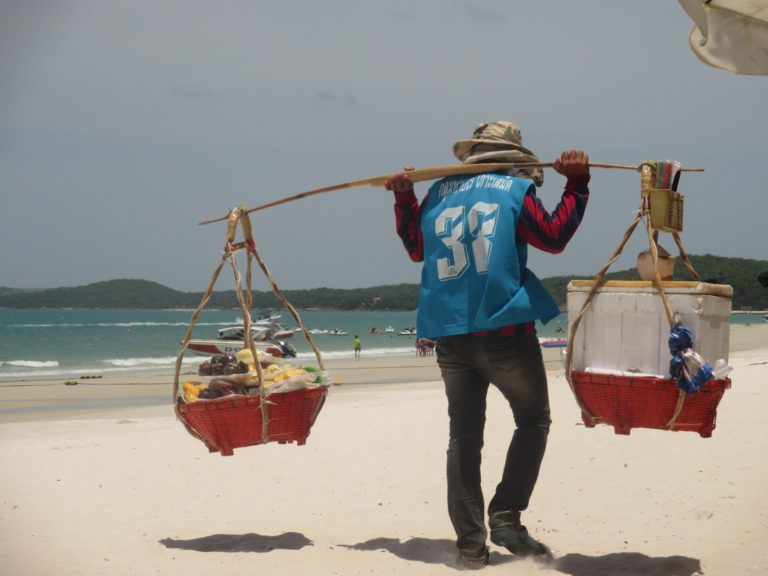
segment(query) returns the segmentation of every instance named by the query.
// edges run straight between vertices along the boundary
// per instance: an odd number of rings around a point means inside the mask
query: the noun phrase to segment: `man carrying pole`
[[[573,150],[564,153],[551,166],[567,179],[560,203],[550,214],[536,197],[536,186],[543,183],[542,169],[521,168],[474,175],[449,176],[436,181],[419,204],[407,171],[387,179],[384,187],[394,192],[397,230],[412,261],[423,262],[417,325],[418,336],[437,340],[437,359],[445,385],[450,423],[447,459],[448,512],[457,536],[460,564],[470,568],[484,568],[489,558],[480,475],[487,390],[491,382],[500,390],[511,407],[516,425],[501,478],[488,507],[491,541],[517,555],[551,555],[546,547],[529,535],[519,516],[528,506],[544,455],[550,422],[547,380],[534,321],[546,322],[559,314],[558,306],[526,265],[528,244],[550,253],[561,253],[580,224],[589,196],[589,158],[584,152]],[[477,125],[471,139],[456,142],[453,153],[465,164],[492,162],[536,163],[540,160],[524,146],[519,128],[510,122],[499,121]]]

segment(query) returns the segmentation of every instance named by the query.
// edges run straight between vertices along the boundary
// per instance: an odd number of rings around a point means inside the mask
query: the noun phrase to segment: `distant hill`
[[[34,290],[28,289],[19,289],[1,286],[0,287],[0,296],[7,294],[17,293],[22,292],[29,292]]]
[[[121,279],[94,283],[82,286],[29,291],[21,290],[5,292],[0,289],[0,306],[11,308],[159,308],[174,307],[184,300],[184,294],[155,282],[130,279]]]
[[[39,290],[19,289],[0,287],[0,308],[72,308],[145,309],[196,308],[202,297],[202,292],[185,292],[172,289],[155,282],[135,279],[117,279],[80,286]],[[302,290],[285,290],[285,295],[294,306],[301,309],[378,310],[414,310],[418,305],[418,286],[414,284],[397,284],[354,289],[317,288]],[[690,259],[703,280],[731,285],[734,289],[733,309],[768,309],[768,289],[762,287],[757,280],[757,275],[768,268],[768,260],[760,260],[720,257],[706,254],[701,256],[690,255]],[[565,306],[568,282],[575,278],[591,278],[591,276],[571,276],[551,277],[541,280],[561,308]],[[207,306],[211,308],[239,308],[235,290],[213,292]],[[283,307],[272,292],[253,292],[253,309],[278,309]],[[637,274],[635,268],[609,273],[606,278],[614,280],[636,280]],[[690,280],[690,274],[678,258],[674,280]]]

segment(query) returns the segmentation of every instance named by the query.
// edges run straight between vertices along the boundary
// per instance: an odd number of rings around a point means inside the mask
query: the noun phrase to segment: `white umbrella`
[[[691,47],[700,60],[709,65],[740,74],[753,75],[768,75],[768,0],[678,0],[683,8],[695,23],[689,37]]]

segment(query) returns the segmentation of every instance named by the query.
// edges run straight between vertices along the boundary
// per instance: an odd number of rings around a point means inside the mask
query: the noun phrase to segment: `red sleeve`
[[[395,211],[397,232],[400,237],[402,242],[412,261],[417,262],[423,261],[423,239],[419,224],[421,207],[413,190],[405,192],[395,193]]]
[[[558,253],[563,251],[580,224],[586,207],[589,195],[588,183],[590,179],[589,175],[572,177],[567,180],[561,200],[554,210],[550,213],[546,210],[540,200],[535,194],[535,189],[533,185],[525,196],[517,228],[517,239],[549,253]]]

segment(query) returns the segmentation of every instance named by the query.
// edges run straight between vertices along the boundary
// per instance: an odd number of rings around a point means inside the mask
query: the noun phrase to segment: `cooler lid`
[[[695,281],[663,281],[662,286],[666,292],[671,294],[688,293],[700,295],[708,295],[732,299],[733,291],[732,285],[717,284]],[[597,291],[602,292],[636,292],[640,293],[657,292],[653,282],[645,281],[614,280],[605,282]],[[567,288],[568,292],[589,292],[594,284],[594,279],[587,280],[574,280],[570,281]]]

